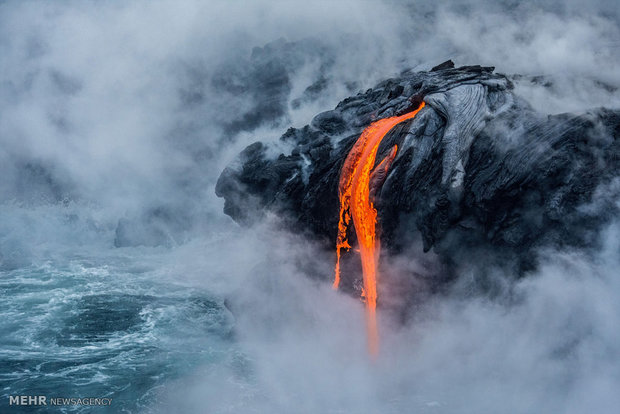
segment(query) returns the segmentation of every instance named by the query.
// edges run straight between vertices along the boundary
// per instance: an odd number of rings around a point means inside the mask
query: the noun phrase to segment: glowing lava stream
[[[397,146],[393,147],[389,155],[384,159],[373,169],[378,148],[383,138],[395,125],[412,118],[426,105],[423,101],[416,110],[403,115],[382,119],[374,122],[364,130],[349,153],[342,168],[339,184],[340,213],[339,218],[337,242],[337,258],[333,288],[337,289],[340,282],[340,265],[341,249],[351,249],[347,237],[347,229],[352,217],[358,241],[362,265],[363,277],[363,287],[362,296],[365,300],[366,306],[366,318],[369,352],[374,356],[378,354],[378,333],[376,319],[377,285],[377,267],[380,250],[380,243],[376,236],[377,211],[374,206],[374,198],[371,194],[371,183],[374,183],[373,188],[377,188],[376,181],[385,179],[390,166],[395,157]]]

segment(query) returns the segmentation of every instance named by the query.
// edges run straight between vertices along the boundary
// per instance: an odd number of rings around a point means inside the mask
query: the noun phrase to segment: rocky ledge
[[[436,280],[450,279],[464,266],[489,269],[497,265],[520,276],[535,268],[543,247],[596,249],[600,229],[618,213],[620,146],[620,110],[597,109],[581,114],[542,115],[516,94],[509,77],[495,73],[492,67],[470,66],[456,68],[449,60],[429,71],[407,71],[372,88],[342,101],[332,110],[318,114],[309,125],[299,129],[291,128],[282,135],[279,143],[267,145],[259,141],[249,146],[222,172],[216,187],[216,194],[225,199],[224,211],[240,224],[249,225],[267,211],[275,212],[296,229],[306,231],[333,249],[336,237],[339,211],[338,185],[341,168],[349,151],[365,127],[375,120],[405,113],[418,107],[422,100],[427,103],[415,118],[397,125],[382,141],[376,159],[378,164],[396,143],[398,151],[383,185],[375,192],[382,242],[386,254],[406,252],[423,256],[431,249],[444,265]],[[278,154],[275,148],[289,148],[290,152]]]

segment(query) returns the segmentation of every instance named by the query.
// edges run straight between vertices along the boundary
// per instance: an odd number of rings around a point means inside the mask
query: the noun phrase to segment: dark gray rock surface
[[[290,225],[325,241],[326,248],[332,248],[336,238],[339,206],[338,185],[340,170],[349,151],[365,127],[375,120],[408,112],[416,108],[423,99],[427,104],[415,118],[397,125],[381,142],[376,161],[380,162],[394,145],[398,144],[398,152],[377,198],[382,242],[388,253],[407,251],[418,240],[422,241],[419,255],[433,248],[448,269],[470,264],[509,266],[519,276],[535,268],[540,247],[595,249],[599,231],[618,211],[620,149],[620,110],[597,109],[583,114],[546,115],[537,112],[515,94],[510,80],[489,67],[472,66],[456,68],[449,61],[427,72],[404,71],[399,77],[385,80],[373,88],[343,100],[332,110],[319,114],[304,128],[287,130],[280,139],[294,149],[289,153],[272,158],[265,143],[257,142],[249,146],[222,172],[216,187],[216,194],[225,199],[225,213],[244,225],[250,224],[268,210],[277,213]]]

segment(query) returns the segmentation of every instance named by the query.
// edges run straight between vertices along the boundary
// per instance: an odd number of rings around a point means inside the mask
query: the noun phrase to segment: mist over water
[[[0,2],[0,310],[0,411],[19,412],[8,406],[8,395],[113,398],[112,407],[100,407],[100,412],[319,413],[461,413],[614,412],[620,404],[620,278],[619,221],[614,221],[600,236],[600,252],[544,250],[541,268],[521,281],[497,271],[498,292],[492,298],[478,291],[475,275],[466,271],[449,293],[423,297],[405,322],[379,309],[381,351],[376,363],[367,358],[362,301],[331,289],[335,254],[298,234],[289,234],[275,216],[251,228],[241,228],[222,212],[224,204],[213,191],[219,173],[247,145],[257,140],[274,141],[289,127],[302,127],[316,114],[406,68],[425,70],[450,58],[458,64],[490,65],[514,77],[516,91],[542,113],[582,112],[595,107],[620,108],[620,18],[615,1],[463,2],[344,1],[334,2],[262,1],[249,4],[223,1],[41,2]],[[411,268],[421,275],[434,257],[414,245],[408,252],[385,263],[387,281],[399,281]],[[406,301],[407,293],[392,285],[381,286],[392,304]],[[618,182],[600,195],[619,194]]]

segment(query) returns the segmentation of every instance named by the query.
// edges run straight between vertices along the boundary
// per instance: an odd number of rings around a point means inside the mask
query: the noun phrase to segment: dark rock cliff
[[[333,247],[337,233],[338,213],[338,182],[341,168],[349,151],[360,134],[373,120],[405,113],[415,109],[423,99],[427,104],[415,118],[397,125],[382,141],[377,156],[378,164],[396,143],[398,151],[385,182],[376,196],[383,245],[388,253],[402,252],[421,239],[420,256],[432,248],[449,270],[464,265],[491,265],[508,266],[519,276],[536,266],[537,254],[541,247],[596,248],[598,230],[617,213],[618,182],[620,159],[620,111],[598,109],[582,114],[547,115],[536,112],[514,92],[511,81],[489,67],[471,66],[455,68],[451,61],[425,72],[406,71],[396,78],[385,80],[373,88],[341,101],[335,109],[319,114],[304,128],[287,130],[280,139],[291,146],[292,152],[273,157],[267,145],[257,142],[247,147],[222,173],[216,187],[216,194],[225,199],[225,212],[241,224],[250,224],[268,210],[275,212],[295,227],[325,240],[326,248]]]

